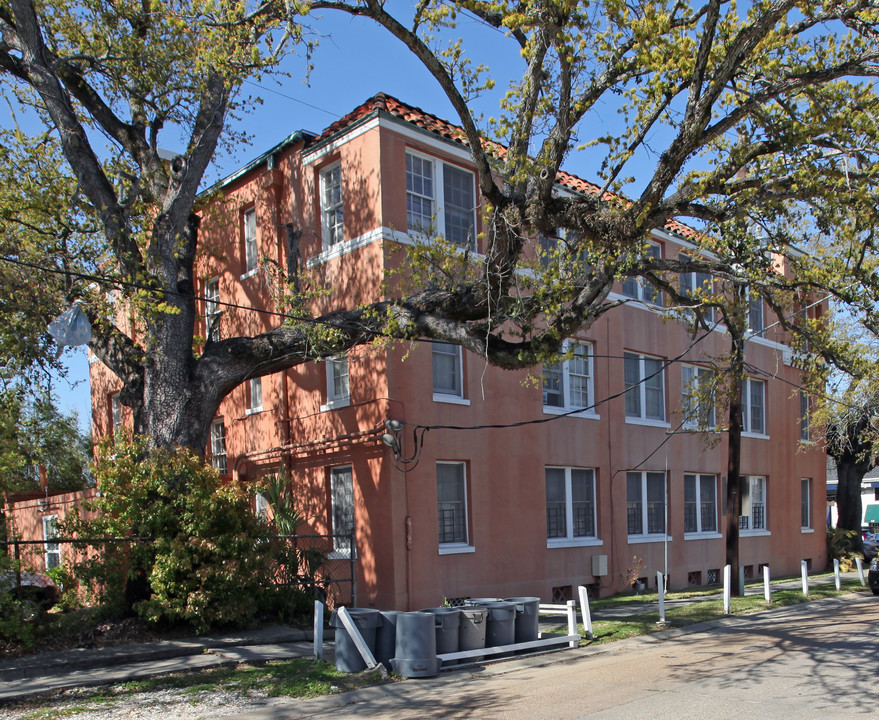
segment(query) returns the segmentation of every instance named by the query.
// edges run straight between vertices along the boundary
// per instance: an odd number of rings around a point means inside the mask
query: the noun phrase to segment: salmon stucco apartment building
[[[725,560],[727,438],[688,431],[681,412],[695,403],[689,388],[728,347],[728,335],[718,330],[694,345],[684,321],[664,318],[659,297],[637,279],[617,284],[616,295],[629,301],[568,341],[569,360],[530,372],[501,371],[455,345],[426,342],[352,348],[346,355],[251,379],[228,395],[214,420],[208,454],[215,468],[234,481],[284,469],[290,474],[308,532],[354,533],[356,548],[337,540],[334,557],[356,554],[358,605],[414,610],[462,597],[538,596],[547,600],[569,598],[580,583],[601,595],[625,589],[635,575],[655,583],[656,571],[666,571],[672,588],[717,582]],[[225,211],[204,213],[199,271],[206,338],[263,332],[279,322],[278,316],[240,308],[277,309],[272,293],[278,271],[307,266],[331,292],[313,299],[319,312],[381,298],[383,280],[420,229],[429,225],[451,242],[479,251],[480,205],[470,154],[456,126],[386,95],[377,95],[318,135],[298,131],[220,183]],[[753,304],[747,354],[748,367],[762,369],[745,382],[740,558],[747,577],[771,563],[773,575],[797,572],[801,559],[820,569],[826,565],[824,451],[810,444],[796,387],[801,378],[781,330],[773,326],[768,307]],[[96,360],[91,366],[93,423],[99,437],[127,420],[115,378]],[[672,258],[693,249],[689,228],[673,224],[652,234],[650,251]],[[595,192],[594,186],[572,175],[559,174],[560,192]],[[381,441],[390,421],[402,423],[399,454]],[[410,431],[413,425],[432,428],[416,448]],[[703,403],[708,425],[722,423]]]

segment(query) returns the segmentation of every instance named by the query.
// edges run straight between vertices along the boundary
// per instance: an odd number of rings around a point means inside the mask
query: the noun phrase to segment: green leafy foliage
[[[97,515],[90,520],[78,515],[64,524],[63,531],[85,537],[125,538],[123,542],[107,543],[100,555],[78,563],[74,572],[110,611],[121,612],[130,609],[153,622],[187,623],[199,632],[218,626],[241,626],[252,622],[258,613],[260,597],[268,582],[269,556],[265,525],[252,512],[247,492],[238,484],[222,482],[215,470],[189,450],[149,451],[145,438],[117,439],[115,446],[104,444],[95,471],[102,493],[84,509]]]

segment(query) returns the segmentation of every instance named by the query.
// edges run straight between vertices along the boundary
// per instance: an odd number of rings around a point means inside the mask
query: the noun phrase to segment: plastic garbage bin
[[[485,607],[473,605],[460,608],[459,638],[459,651],[484,649],[486,640],[486,619],[488,611]],[[476,660],[481,658],[472,658]]]
[[[537,597],[512,597],[505,600],[516,604],[515,633],[515,642],[528,642],[538,639],[539,631],[539,609],[540,599]]]
[[[459,648],[459,642],[460,612],[458,608],[446,607],[424,609],[420,612],[432,614],[435,618],[436,642],[436,650],[437,654],[457,652]]]
[[[376,660],[384,664],[387,669],[391,671],[391,659],[394,657],[396,649],[396,628],[398,611],[380,611],[380,623],[376,630],[375,653]]]
[[[337,611],[333,611],[329,625],[335,629],[335,647],[336,669],[340,672],[354,673],[366,669],[366,664],[339,616]],[[381,621],[381,615],[378,610],[365,608],[348,608],[349,614],[371,652],[375,653],[376,630]]]
[[[514,644],[515,640],[515,627],[516,603],[503,601],[483,603],[487,611],[486,634],[486,647],[494,647]]]
[[[436,656],[436,645],[435,616],[422,612],[401,612],[397,614],[395,656],[390,663],[394,671],[408,678],[436,676],[439,671],[439,662]]]

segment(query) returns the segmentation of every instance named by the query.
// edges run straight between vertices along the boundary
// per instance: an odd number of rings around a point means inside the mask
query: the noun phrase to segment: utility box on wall
[[[592,555],[592,575],[596,577],[605,576],[608,574],[608,555]]]

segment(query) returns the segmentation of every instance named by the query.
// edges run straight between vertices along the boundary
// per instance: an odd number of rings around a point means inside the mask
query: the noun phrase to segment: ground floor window
[[[665,503],[666,497],[664,472],[631,471],[627,473],[627,520],[628,534],[632,536],[658,534],[665,534]]]
[[[42,521],[44,542],[45,564],[46,569],[50,570],[61,565],[61,555],[59,543],[50,541],[57,536],[57,529],[56,527],[57,519],[56,515],[42,517]]]
[[[717,532],[716,476],[712,474],[684,474],[684,533]]]
[[[351,466],[331,468],[332,531],[334,552],[339,556],[350,557],[352,549],[351,537],[355,528],[353,481],[353,474]]]
[[[809,478],[801,478],[801,529],[812,529],[811,495],[811,482]]]
[[[767,526],[766,513],[766,478],[759,476],[742,476],[740,483],[741,503],[740,530],[746,531],[751,530],[766,530]]]
[[[438,527],[439,545],[466,545],[469,541],[468,531],[466,479],[465,464],[444,462],[436,465],[437,481]]]
[[[594,469],[559,467],[547,467],[545,471],[546,495],[547,540],[573,540],[581,538],[596,538]]]

